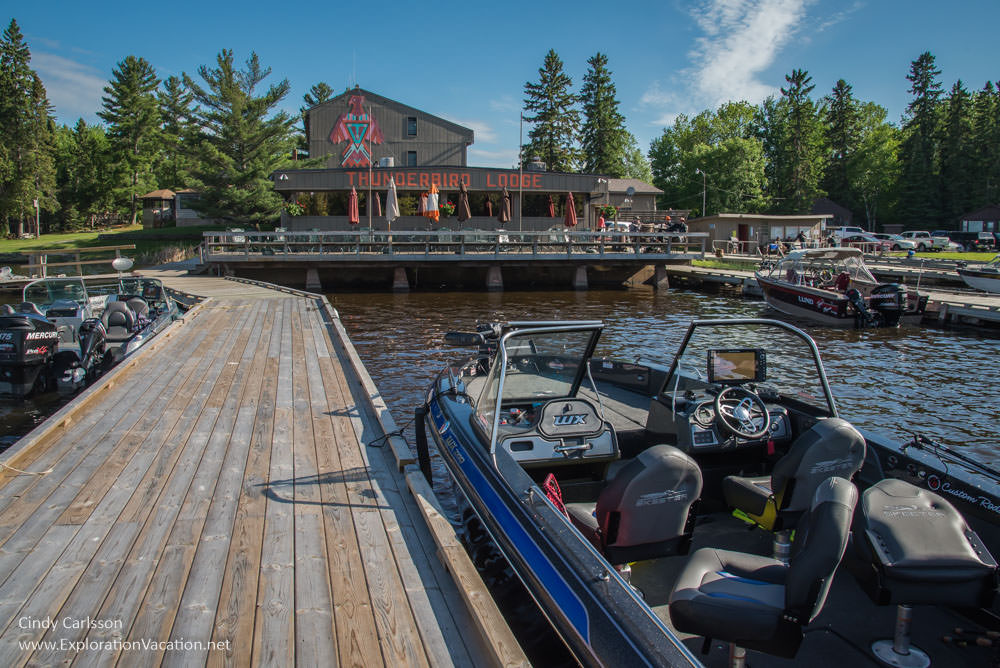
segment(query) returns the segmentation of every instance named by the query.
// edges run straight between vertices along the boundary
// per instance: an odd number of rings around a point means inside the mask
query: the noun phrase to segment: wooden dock
[[[208,278],[164,276],[170,287],[211,297],[133,358],[89,389],[4,454],[0,482],[0,665],[267,665],[416,666],[523,665],[527,662],[443,517],[425,481],[393,453],[404,451],[396,437],[392,446],[375,446],[389,417],[330,305],[321,297]]]

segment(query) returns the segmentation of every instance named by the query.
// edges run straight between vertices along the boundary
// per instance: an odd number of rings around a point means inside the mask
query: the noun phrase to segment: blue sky
[[[556,49],[577,90],[587,69],[587,59],[599,51],[608,55],[623,115],[644,150],[679,113],[693,114],[733,98],[758,102],[784,85],[784,75],[797,67],[810,71],[817,97],[827,94],[840,77],[853,86],[856,97],[884,105],[897,123],[910,99],[905,78],[911,61],[924,51],[934,53],[946,91],[959,78],[973,91],[1000,77],[995,30],[1000,21],[999,0],[962,0],[946,3],[923,0],[759,0],[641,1],[628,3],[535,1],[500,4],[444,0],[425,4],[394,2],[265,3],[261,2],[87,3],[58,1],[20,4],[14,15],[27,39],[34,68],[40,73],[60,123],[96,122],[102,91],[115,64],[130,54],[146,58],[161,78],[186,72],[196,77],[199,65],[212,65],[221,48],[231,48],[241,63],[254,51],[273,72],[268,82],[288,78],[292,88],[282,107],[296,113],[309,86],[324,80],[338,92],[354,84],[475,130],[475,143],[469,150],[469,165],[509,167],[516,163],[519,115],[525,81],[535,81],[547,50]]]

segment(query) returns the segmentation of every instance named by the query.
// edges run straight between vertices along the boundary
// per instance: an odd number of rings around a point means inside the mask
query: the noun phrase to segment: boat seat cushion
[[[720,628],[730,629],[735,637],[726,639],[741,645],[755,639],[772,637],[777,632],[785,607],[785,581],[789,566],[772,558],[712,548],[701,548],[692,555],[675,585],[670,600],[670,616],[675,626],[685,632],[708,637],[718,637]]]
[[[971,530],[959,512],[941,496],[898,479],[886,479],[869,488],[863,496],[855,530],[864,557],[870,562],[867,573],[862,573],[861,582],[876,602],[968,606],[984,605],[982,596],[991,594],[995,586],[997,563],[976,533]]]
[[[102,323],[106,330],[106,337],[109,342],[121,342],[130,338],[133,334],[135,323],[135,315],[124,302],[110,302],[102,315]]]
[[[768,501],[773,499],[770,476],[748,478],[729,476],[723,480],[723,492],[727,505],[732,508],[737,508],[751,515],[760,516],[764,514]]]
[[[595,515],[596,503],[570,503],[565,505],[567,513],[574,526],[593,544],[596,549],[602,550],[598,521]]]

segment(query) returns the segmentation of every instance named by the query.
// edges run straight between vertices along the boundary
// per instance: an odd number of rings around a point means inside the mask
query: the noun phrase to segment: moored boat
[[[23,302],[0,315],[0,395],[23,398],[31,394],[57,390],[62,394],[71,394],[85,386],[109,368],[137,350],[171,322],[177,312],[177,307],[158,279],[125,277],[111,283],[90,285],[81,277],[36,279],[23,288]]]
[[[957,272],[968,286],[974,289],[981,290],[992,293],[1000,293],[1000,255],[997,255],[987,263],[979,266],[972,266],[958,267]]]
[[[842,554],[848,554],[858,573],[878,572],[878,536],[876,500],[885,497],[898,506],[887,530],[903,546],[899,561],[927,568],[878,582],[879,591],[902,591],[905,578],[942,593],[938,604],[990,606],[997,567],[988,552],[997,550],[998,476],[920,438],[909,446],[859,432],[839,414],[816,344],[804,332],[786,323],[766,319],[692,322],[669,368],[599,357],[600,322],[501,323],[481,326],[476,333],[448,335],[452,343],[480,348],[477,355],[447,367],[430,388],[418,427],[418,451],[426,455],[426,426],[457,486],[577,661],[585,665],[697,665],[691,635],[726,640],[738,647],[808,661],[830,653],[830,645],[810,648],[803,629],[822,611],[845,607],[825,614],[826,625],[845,638],[843,662],[862,641],[849,626],[859,617],[848,576],[833,578]],[[930,508],[949,507],[934,557],[906,547],[916,533],[934,528],[903,526],[927,502]],[[872,518],[873,529],[857,532],[850,548],[847,541],[852,518]],[[790,565],[761,552],[773,544],[787,551],[793,528]],[[893,597],[864,589],[875,602],[887,603]],[[983,532],[983,542],[964,526],[966,519]],[[943,573],[954,579],[945,584],[933,578]],[[850,480],[866,491],[860,500]]]
[[[902,323],[919,321],[923,316],[927,298],[901,284],[879,282],[865,265],[862,252],[856,248],[818,248],[793,250],[766,271],[758,271],[755,275],[768,305],[781,313],[834,327],[894,327]]]

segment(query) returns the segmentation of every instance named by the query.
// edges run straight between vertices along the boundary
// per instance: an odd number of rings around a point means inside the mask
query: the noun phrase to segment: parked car
[[[884,233],[872,233],[871,236],[890,243],[889,249],[894,251],[913,250],[917,249],[917,244],[913,241],[907,239],[903,239],[900,235]]]
[[[929,231],[905,231],[900,236],[904,239],[909,239],[916,243],[917,249],[921,251],[934,250],[943,250],[948,248],[949,239],[945,236],[933,236]]]
[[[948,238],[953,242],[957,244],[965,251],[993,251],[996,247],[996,240],[991,232],[979,232],[953,231],[948,233]]]
[[[859,227],[847,226],[843,227],[830,227],[826,229],[827,235],[832,234],[836,239],[840,239],[846,236],[858,234],[866,234],[865,230]]]
[[[865,253],[890,250],[892,246],[891,242],[880,239],[869,233],[858,233],[844,236],[840,238],[839,245],[846,247],[857,247],[862,249]]]

